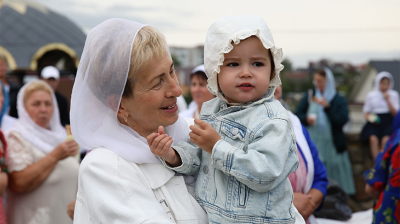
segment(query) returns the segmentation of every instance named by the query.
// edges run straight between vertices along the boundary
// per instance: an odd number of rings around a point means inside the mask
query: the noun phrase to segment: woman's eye
[[[228,65],[226,66],[232,67],[239,66],[239,64],[235,62],[233,63],[226,64]]]
[[[254,65],[253,66],[259,67],[264,65],[264,64],[260,62],[256,62],[252,64]]]
[[[171,71],[170,72],[171,76],[175,76],[176,74],[176,70],[174,69]]]
[[[152,87],[155,88],[156,88],[160,86],[162,81],[161,80],[154,86]]]

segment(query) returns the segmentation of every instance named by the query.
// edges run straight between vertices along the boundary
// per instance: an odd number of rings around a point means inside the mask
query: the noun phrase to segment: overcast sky
[[[400,0],[354,0],[350,1],[340,0],[331,1],[323,0],[276,0],[272,1],[268,0],[229,0],[139,0],[106,0],[35,0],[66,16],[75,22],[86,31],[90,29],[107,19],[116,17],[129,19],[155,26],[164,33],[170,46],[192,47],[203,44],[208,28],[212,22],[224,16],[253,14],[263,17],[274,35],[275,45],[283,48],[284,55],[294,62],[295,66],[305,66],[309,60],[316,60],[322,58],[332,59],[336,61],[347,61],[358,64],[367,62],[372,59],[400,59]]]

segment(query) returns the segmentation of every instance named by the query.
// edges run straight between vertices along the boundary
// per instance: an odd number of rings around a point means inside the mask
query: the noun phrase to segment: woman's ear
[[[125,107],[124,106],[124,100],[122,97],[120,104],[119,101],[119,97],[115,95],[111,95],[107,97],[107,104],[109,108],[115,112],[117,112],[117,115],[123,118],[129,114]]]
[[[125,108],[126,102],[127,101],[123,98],[122,97],[121,102],[118,107],[117,115],[122,118],[128,117],[129,115],[129,113],[126,107]]]

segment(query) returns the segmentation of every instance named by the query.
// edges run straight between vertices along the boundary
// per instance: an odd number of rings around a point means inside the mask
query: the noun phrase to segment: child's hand
[[[158,131],[158,133],[153,133],[148,136],[147,139],[151,152],[155,155],[159,156],[172,166],[174,167],[182,164],[180,157],[171,146],[173,142],[173,138],[164,133],[164,128],[161,126],[159,126]]]
[[[200,148],[209,153],[212,153],[212,150],[216,142],[218,142],[221,138],[217,132],[207,123],[201,120],[196,118],[194,123],[198,125],[191,125],[190,128],[192,131],[189,135],[191,141],[200,147]]]

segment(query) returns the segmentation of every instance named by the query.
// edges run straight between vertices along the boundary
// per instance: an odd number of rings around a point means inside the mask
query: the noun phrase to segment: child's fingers
[[[165,134],[164,127],[163,126],[159,126],[158,128],[158,132],[161,136],[161,134]]]
[[[159,147],[160,143],[163,139],[167,138],[167,136],[163,134],[164,135],[160,135],[155,138],[153,142],[151,147],[153,147],[157,153],[159,153],[161,148]]]
[[[193,131],[192,132],[196,133],[197,135],[201,135],[201,134],[203,130],[204,129],[202,129],[199,127],[195,125],[191,125],[189,128]]]
[[[207,127],[207,123],[197,118],[195,120],[195,124],[196,124],[202,129],[208,128]]]
[[[193,132],[191,132],[189,133],[190,139],[193,143],[193,140],[197,142],[199,141],[200,137],[199,135]]]
[[[154,140],[158,135],[158,133],[153,133],[147,136],[147,141],[150,147],[152,144],[152,143]]]
[[[161,153],[165,153],[165,151],[163,151],[165,146],[167,142],[171,140],[171,139],[170,137],[166,137],[162,139],[159,143],[157,147],[160,152]]]
[[[173,142],[173,139],[172,138],[168,140],[165,144],[162,150],[163,154],[165,152],[169,152],[168,151],[170,148]]]

